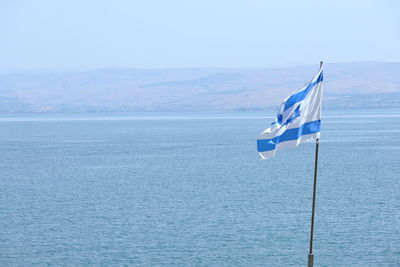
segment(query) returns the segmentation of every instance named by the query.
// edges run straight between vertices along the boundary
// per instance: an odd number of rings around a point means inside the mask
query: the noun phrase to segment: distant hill
[[[304,66],[270,69],[200,68],[172,69],[105,69],[81,72],[25,73],[0,74],[0,112],[89,112],[128,111],[190,111],[225,110],[249,110],[264,109],[278,106],[289,93],[299,88],[312,78],[318,67],[318,63],[313,66]],[[372,63],[363,63],[325,64],[325,85],[324,106],[330,108],[400,108],[400,63]]]

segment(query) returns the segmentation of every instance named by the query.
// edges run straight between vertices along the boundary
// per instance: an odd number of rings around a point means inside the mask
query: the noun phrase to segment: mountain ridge
[[[229,110],[258,110],[274,108],[279,105],[286,96],[309,81],[316,72],[319,66],[308,65],[282,68],[261,69],[229,68],[134,69],[105,69],[76,72],[32,72],[0,74],[0,112],[87,112],[140,111],[206,111]],[[400,107],[400,63],[392,62],[359,62],[355,63],[329,63],[324,66],[325,89],[324,106],[328,108],[393,108]]]

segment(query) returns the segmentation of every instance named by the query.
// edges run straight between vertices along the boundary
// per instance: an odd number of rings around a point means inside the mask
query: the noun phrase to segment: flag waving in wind
[[[311,140],[319,139],[320,134],[321,114],[321,110],[323,71],[322,63],[318,72],[311,81],[303,87],[293,93],[285,99],[281,106],[275,121],[271,125],[271,127],[262,132],[260,136],[257,140],[257,146],[260,156],[264,159],[270,158],[275,156],[275,152],[283,148],[292,148],[297,147],[300,143]]]

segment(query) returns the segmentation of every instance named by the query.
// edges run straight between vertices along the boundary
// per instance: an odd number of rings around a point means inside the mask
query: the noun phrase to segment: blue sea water
[[[274,159],[262,161],[257,155],[255,138],[272,120],[273,112],[235,112],[231,113],[166,113],[27,115],[1,115],[0,121],[0,266],[307,266],[315,143],[303,144],[295,150],[280,151]],[[314,247],[315,266],[400,266],[400,110],[343,110],[339,111],[325,111],[321,136]]]

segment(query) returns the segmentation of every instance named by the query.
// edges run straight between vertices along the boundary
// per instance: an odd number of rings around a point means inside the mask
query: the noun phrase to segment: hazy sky
[[[111,0],[107,1],[95,0],[0,0],[0,70],[31,69],[59,69],[121,67],[149,68],[156,67],[263,67],[305,64],[318,64],[320,58],[327,62],[375,61],[400,61],[400,1],[374,0],[317,1],[217,0],[135,0],[125,1]]]

